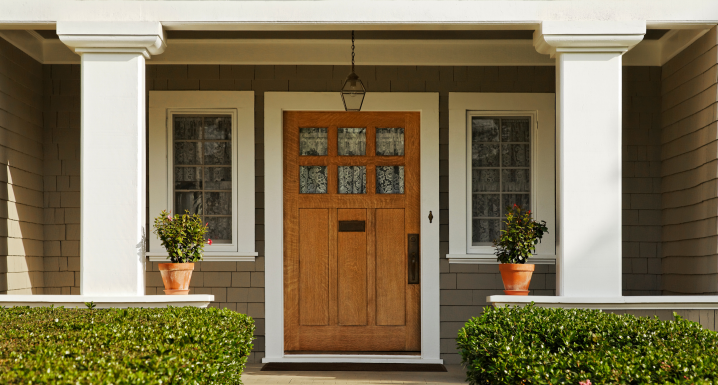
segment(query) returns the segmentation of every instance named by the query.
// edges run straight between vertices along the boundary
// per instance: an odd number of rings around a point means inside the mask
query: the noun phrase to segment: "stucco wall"
[[[663,288],[665,294],[718,294],[718,207],[717,187],[718,183],[718,90],[718,31],[715,27],[662,67],[662,124],[663,128],[661,140],[662,178],[662,256]]]
[[[215,294],[217,301],[214,306],[227,307],[249,314],[257,320],[257,340],[252,361],[260,360],[264,351],[264,237],[263,161],[265,149],[263,143],[264,91],[338,91],[350,68],[344,66],[230,66],[208,65],[148,65],[147,70],[147,90],[255,90],[256,248],[259,254],[256,262],[203,262],[198,264],[193,277],[193,292]],[[555,72],[553,67],[418,67],[373,66],[358,67],[357,71],[369,90],[384,92],[440,92],[440,134],[436,144],[440,148],[441,268],[441,352],[447,363],[458,363],[454,340],[457,331],[467,319],[481,313],[487,295],[502,293],[502,285],[497,265],[449,265],[444,256],[448,250],[448,92],[554,92]],[[46,289],[53,292],[77,292],[79,281],[79,262],[75,231],[77,223],[76,178],[79,174],[79,67],[66,65],[44,66],[46,88],[52,102],[45,105],[46,113],[50,118],[45,126],[45,141],[53,152],[46,155],[47,183],[52,212],[52,225],[57,238],[46,240],[46,253],[53,261],[45,275],[59,284]],[[625,205],[635,199],[636,205],[626,208],[627,216],[638,215],[638,221],[626,222],[624,234],[638,234],[625,237],[624,266],[625,294],[655,293],[657,279],[648,277],[649,253],[641,252],[641,245],[653,243],[640,234],[650,233],[653,222],[640,217],[643,199],[643,190],[630,188],[632,184],[655,183],[648,153],[651,139],[643,115],[658,109],[648,90],[656,86],[656,69],[644,67],[624,69],[624,129],[625,133],[624,170],[628,182],[624,181]],[[543,265],[538,267],[531,286],[534,294],[554,294],[555,267]],[[155,263],[148,264],[147,294],[162,294],[162,285]],[[648,175],[642,170],[649,166]],[[651,186],[650,195],[657,191]]]
[[[42,65],[4,40],[0,38],[0,164],[3,168],[0,172],[0,294],[43,294],[43,288],[43,178],[43,151],[42,140],[43,110]]]

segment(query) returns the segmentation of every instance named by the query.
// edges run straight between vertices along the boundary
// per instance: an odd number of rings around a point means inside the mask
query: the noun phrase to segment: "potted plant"
[[[182,215],[173,215],[164,210],[154,220],[153,231],[158,237],[168,253],[171,263],[162,263],[158,264],[165,288],[165,295],[187,295],[189,291],[189,285],[194,267],[194,262],[203,260],[204,238],[207,231],[208,225],[203,225],[200,217],[195,214],[189,215],[189,211]],[[211,246],[212,242],[210,238],[206,243]]]
[[[512,208],[508,206],[505,223],[505,229],[501,231],[500,239],[494,241],[496,260],[501,263],[499,267],[504,285],[504,293],[508,295],[528,295],[530,282],[535,265],[526,263],[527,259],[535,252],[535,247],[541,240],[544,234],[549,232],[545,222],[532,219],[530,210],[524,212],[518,205],[514,204]]]

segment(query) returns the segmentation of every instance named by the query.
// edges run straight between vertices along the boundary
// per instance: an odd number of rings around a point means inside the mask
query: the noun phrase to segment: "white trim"
[[[269,362],[284,359],[283,255],[283,132],[282,112],[286,110],[344,111],[339,93],[333,92],[310,93],[304,92],[266,92],[265,97],[265,203],[266,254],[265,267],[265,288],[266,356],[262,362]],[[367,93],[362,111],[421,111],[421,252],[421,359],[440,361],[439,260],[439,137],[439,93]],[[427,217],[430,210],[434,213],[434,222],[430,223]],[[352,362],[363,362],[358,359],[346,358]]]
[[[207,261],[207,262],[218,261],[225,262],[230,261],[249,262],[253,262],[258,254],[259,253],[253,252],[204,252],[202,262]],[[148,257],[150,262],[168,262],[168,253],[164,252],[155,253],[151,252],[146,252],[144,256]]]
[[[19,306],[40,307],[54,306],[56,307],[63,306],[66,308],[86,308],[85,302],[93,302],[97,309],[112,308],[163,308],[169,306],[181,307],[186,306],[205,308],[214,300],[214,295],[200,294],[182,296],[164,295],[134,296],[109,296],[87,295],[0,295],[0,306],[5,307]]]
[[[346,41],[337,39],[195,39],[172,39],[163,53],[147,61],[147,65],[160,64],[294,65],[346,65]],[[546,55],[539,54],[534,48],[531,40],[366,40],[357,42],[358,65],[444,65],[467,66],[555,66],[555,61]],[[661,66],[682,51],[710,29],[703,26],[694,26],[699,29],[674,29],[658,40],[645,40],[639,43],[623,57],[623,66]],[[38,38],[33,31],[9,30],[0,30],[0,37],[4,38],[42,64],[78,64],[81,58],[59,40]]]
[[[521,93],[449,93],[449,167],[451,171],[449,175],[449,226],[451,230],[449,234],[449,263],[497,263],[491,246],[470,246],[469,222],[471,214],[469,156],[470,138],[468,117],[478,115],[497,116],[516,115],[530,115],[537,124],[532,129],[531,147],[532,209],[534,217],[546,221],[550,231],[536,248],[537,256],[544,261],[555,257],[555,135],[555,94]],[[486,261],[479,261],[482,257]]]
[[[696,309],[718,309],[718,296],[633,296],[611,297],[576,297],[554,296],[519,296],[493,295],[487,297],[487,301],[497,307],[510,306],[523,306],[533,302],[540,307],[545,307],[607,309],[658,309],[673,310]]]
[[[277,358],[264,358],[262,363],[275,362],[295,362],[300,363],[304,362],[313,363],[394,363],[417,364],[443,364],[443,359],[425,359],[420,356],[398,355],[354,355],[350,354],[346,355],[317,355],[313,354],[301,355],[290,355],[288,354],[283,357]]]
[[[173,113],[208,113],[231,114],[233,122],[232,152],[233,174],[233,241],[231,245],[219,244],[205,247],[206,256],[215,260],[230,261],[240,257],[244,260],[254,260],[255,253],[255,208],[254,141],[254,91],[150,91],[149,102],[149,176],[150,218],[154,218],[161,210],[172,208],[172,160],[171,131],[168,127]],[[155,235],[149,235],[150,241],[149,255],[151,261],[155,261],[166,252]]]
[[[447,254],[446,257],[450,264],[483,264],[487,265],[500,264],[495,257],[479,257],[475,254]],[[556,255],[547,255],[540,257],[536,256],[531,258],[526,262],[527,264],[544,265],[556,265]]]

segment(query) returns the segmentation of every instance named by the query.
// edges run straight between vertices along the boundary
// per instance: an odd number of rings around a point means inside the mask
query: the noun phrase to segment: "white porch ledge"
[[[618,309],[652,309],[675,310],[718,309],[718,296],[632,296],[610,297],[574,297],[552,296],[521,296],[493,295],[487,297],[487,301],[496,307],[511,306],[523,306],[532,302],[540,307],[563,308],[580,308],[613,310]]]
[[[21,306],[38,307],[47,307],[53,305],[56,307],[63,306],[66,308],[86,308],[85,302],[93,302],[97,309],[110,308],[158,308],[170,306],[179,307],[190,306],[195,307],[206,308],[210,302],[214,301],[214,295],[200,294],[183,296],[171,295],[120,296],[51,295],[0,295],[0,306],[5,307]]]
[[[256,252],[203,252],[203,261],[212,262],[229,262],[233,261],[246,262],[254,262],[258,253]],[[149,259],[150,262],[170,262],[168,259],[168,253],[164,252],[146,252],[145,254]]]

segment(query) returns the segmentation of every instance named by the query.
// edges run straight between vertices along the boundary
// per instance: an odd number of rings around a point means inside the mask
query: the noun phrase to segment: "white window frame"
[[[529,259],[529,263],[540,264],[554,264],[556,259],[555,244],[556,235],[555,184],[556,179],[555,156],[555,94],[487,93],[449,93],[449,100],[449,240],[448,263],[479,264],[497,264],[493,246],[473,246],[472,241],[472,212],[471,117],[497,117],[528,116],[531,120],[530,150],[531,154],[530,172],[531,176],[531,207],[534,218],[546,221],[549,231],[536,249],[536,256]]]
[[[232,242],[228,244],[215,244],[205,246],[204,261],[253,261],[257,255],[255,251],[255,212],[254,137],[254,91],[150,91],[149,100],[149,174],[150,220],[164,209],[174,211],[173,186],[174,173],[173,140],[172,122],[175,115],[230,115],[232,119]],[[145,254],[150,257],[150,261],[166,261],[167,253],[157,237],[148,229],[149,251]]]

